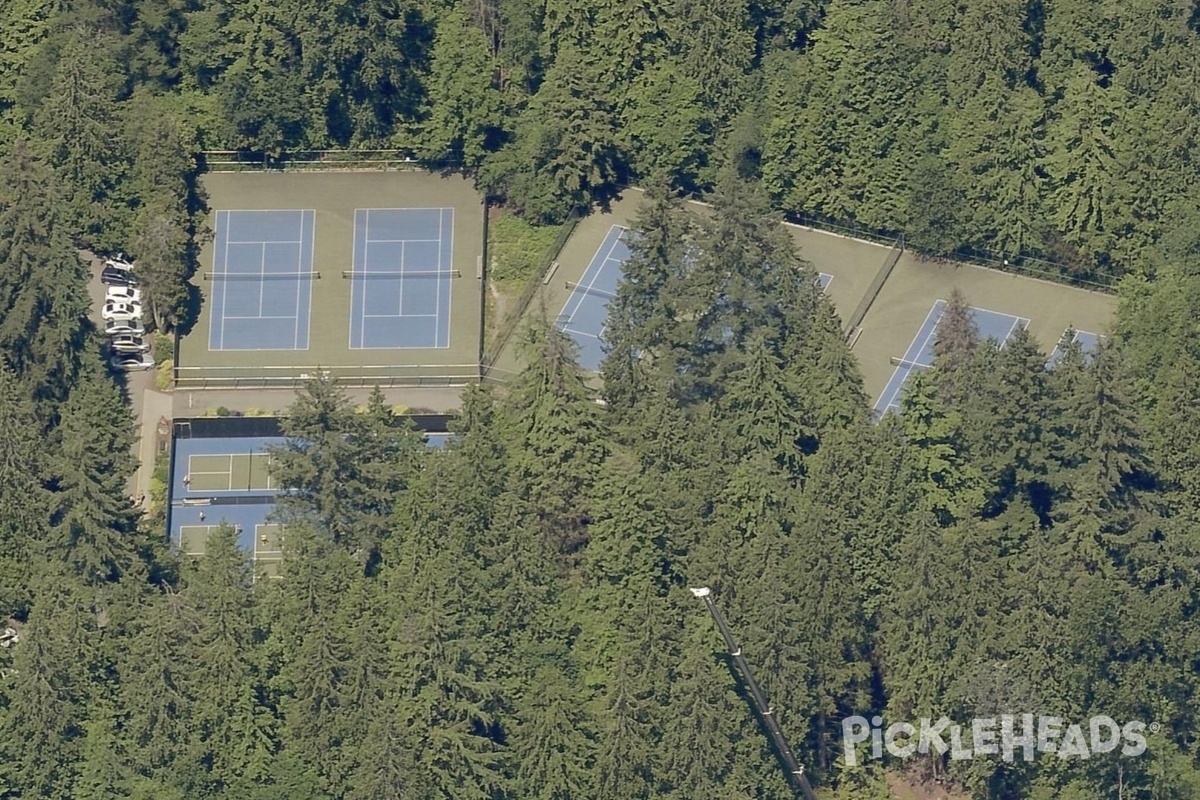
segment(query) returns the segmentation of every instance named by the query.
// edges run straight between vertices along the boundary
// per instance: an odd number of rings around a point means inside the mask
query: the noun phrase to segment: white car
[[[133,270],[133,265],[127,261],[122,253],[118,253],[117,255],[104,261],[104,267],[110,269],[125,271],[129,271]]]
[[[141,353],[118,353],[110,359],[111,365],[115,368],[124,371],[147,370],[155,367],[155,361],[149,354]]]
[[[113,337],[110,343],[112,350],[118,353],[142,353],[147,352],[150,348],[149,343],[144,339],[138,336],[130,335],[125,334]]]
[[[145,334],[145,328],[140,319],[118,320],[113,319],[106,322],[104,330],[105,335],[114,336],[125,334],[140,336]]]
[[[141,290],[128,286],[121,286],[109,285],[106,290],[106,300],[129,303],[140,303],[141,299]]]
[[[102,316],[105,321],[127,321],[140,320],[141,314],[141,309],[140,305],[133,303],[126,303],[114,301],[108,301],[102,309]]]

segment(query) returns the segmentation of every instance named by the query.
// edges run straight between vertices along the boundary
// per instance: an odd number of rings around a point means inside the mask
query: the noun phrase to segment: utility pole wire
[[[709,587],[691,588],[693,594],[705,602],[748,689],[753,703],[760,719],[769,732],[775,750],[787,768],[789,782],[799,795],[808,800],[817,800],[814,792],[804,774],[804,769],[797,761],[762,691],[753,676],[738,644],[711,595]]]

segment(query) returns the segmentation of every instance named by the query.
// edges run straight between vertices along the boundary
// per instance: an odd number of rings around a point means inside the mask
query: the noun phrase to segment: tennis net
[[[384,271],[343,270],[342,278],[355,279],[387,279],[430,278],[461,278],[461,270],[423,270],[394,272]]]
[[[907,360],[901,357],[891,357],[890,362],[892,366],[901,367],[911,370],[931,368],[934,365],[930,364]]]
[[[276,280],[311,280],[320,278],[320,272],[310,272],[253,273],[207,272],[203,273],[203,279],[207,281],[223,280],[232,281],[247,281],[254,282]]]
[[[594,296],[605,299],[612,299],[616,297],[615,293],[608,292],[578,283],[566,281],[566,288],[573,292],[579,292],[586,295]]]

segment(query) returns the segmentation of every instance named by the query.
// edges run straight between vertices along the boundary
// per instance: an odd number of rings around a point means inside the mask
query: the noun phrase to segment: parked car
[[[109,320],[105,323],[104,334],[111,336],[115,336],[125,334],[140,336],[145,334],[145,328],[140,319],[118,320]]]
[[[124,371],[148,370],[155,366],[155,361],[149,354],[143,353],[116,353],[110,360],[111,365],[115,368]]]
[[[101,276],[102,283],[112,286],[134,286],[138,285],[138,281],[135,276],[131,271],[106,266],[102,271]]]
[[[140,290],[129,286],[109,286],[106,291],[106,300],[111,301],[131,303],[140,303],[141,299],[141,294]]]
[[[147,341],[139,336],[125,334],[112,337],[110,342],[110,346],[113,351],[120,353],[143,353],[149,351],[150,345]]]
[[[105,268],[110,268],[123,271],[131,271],[134,269],[133,264],[127,261],[122,253],[118,254],[105,260],[104,264]]]
[[[102,310],[102,318],[107,321],[127,321],[140,320],[141,314],[141,306],[135,303],[127,303],[116,301],[107,301]]]

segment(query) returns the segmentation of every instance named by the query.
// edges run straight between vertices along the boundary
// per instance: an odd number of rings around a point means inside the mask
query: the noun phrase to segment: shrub
[[[173,369],[174,367],[172,359],[163,359],[156,368],[155,383],[156,388],[161,391],[170,391],[173,387]]]

